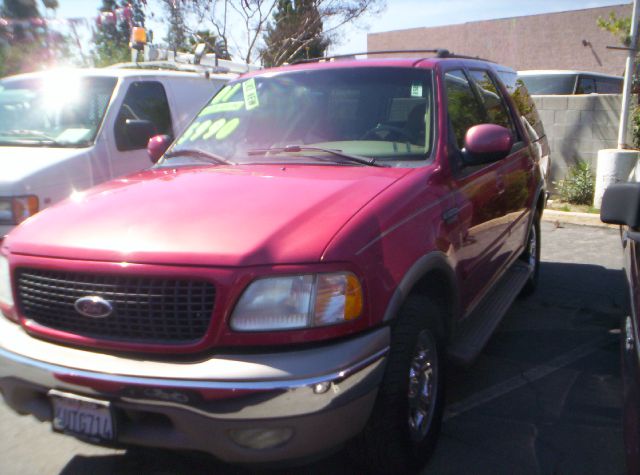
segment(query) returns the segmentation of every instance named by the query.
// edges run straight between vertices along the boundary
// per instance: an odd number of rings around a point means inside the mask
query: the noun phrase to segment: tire
[[[444,311],[430,299],[420,296],[411,296],[405,302],[392,326],[391,346],[384,375],[371,416],[364,430],[353,442],[351,452],[355,459],[369,473],[391,474],[416,472],[425,464],[434,449],[441,425],[444,403],[444,356],[442,352],[441,337]]]
[[[623,435],[625,450],[627,473],[632,474],[640,474],[640,400],[637,377],[638,372],[637,353],[636,347],[637,343],[634,337],[634,332],[630,316],[626,316],[622,319],[621,330],[621,372],[623,387]]]
[[[540,216],[537,211],[528,234],[526,248],[519,258],[533,268],[531,274],[520,292],[520,297],[526,297],[532,294],[537,288],[539,279],[540,257],[541,244],[540,223]]]

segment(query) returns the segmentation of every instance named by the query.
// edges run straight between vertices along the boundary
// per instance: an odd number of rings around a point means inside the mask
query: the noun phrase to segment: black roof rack
[[[369,55],[392,54],[413,53],[433,53],[438,58],[449,58],[472,59],[494,62],[483,58],[455,54],[446,49],[441,48],[437,49],[427,49],[405,50],[385,50],[371,51],[337,55],[297,60],[290,64],[300,64],[327,61],[339,59],[352,59],[356,56]]]

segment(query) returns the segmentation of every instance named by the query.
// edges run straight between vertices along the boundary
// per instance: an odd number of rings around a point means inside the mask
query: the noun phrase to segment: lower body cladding
[[[119,445],[135,445],[205,451],[226,462],[256,463],[301,459],[332,450],[361,431],[370,415],[384,370],[389,341],[389,330],[385,328],[355,338],[314,348],[286,352],[243,355],[219,355],[194,363],[152,362],[64,347],[30,337],[18,326],[0,318],[0,389],[7,404],[19,414],[31,414],[42,421],[52,421],[54,428],[91,441]]]

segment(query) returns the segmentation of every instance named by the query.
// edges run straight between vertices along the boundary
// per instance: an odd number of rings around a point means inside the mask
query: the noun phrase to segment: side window
[[[541,120],[537,112],[536,106],[531,97],[523,80],[518,78],[515,73],[508,71],[500,71],[499,75],[516,107],[516,112],[520,119],[528,136],[534,142],[545,136],[544,128]]]
[[[172,127],[170,111],[165,90],[161,83],[156,81],[137,81],[130,85],[117,116],[115,126],[115,135],[117,150],[122,151],[145,148],[140,141],[129,136],[127,125],[127,121],[147,121],[148,128],[156,134],[163,134],[172,135]]]
[[[501,92],[493,80],[486,71],[480,70],[469,70],[470,74],[477,86],[487,114],[487,122],[505,127],[511,131],[514,138],[514,142],[517,141],[517,132],[510,115],[508,107],[505,103]]]
[[[464,138],[468,129],[485,121],[483,109],[466,76],[462,70],[453,70],[445,73],[444,78],[447,95],[447,107],[450,121],[458,148],[462,149],[464,145]]]
[[[596,91],[595,83],[594,79],[590,77],[580,76],[578,82],[576,90],[576,94],[588,94],[595,93]]]
[[[623,80],[619,80],[606,78],[596,78],[596,91],[601,94],[618,94],[622,93],[623,84]]]

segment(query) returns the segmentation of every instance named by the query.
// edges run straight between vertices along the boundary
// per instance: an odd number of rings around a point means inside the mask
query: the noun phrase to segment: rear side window
[[[462,70],[453,70],[445,73],[444,77],[447,96],[447,107],[450,121],[456,141],[457,146],[461,149],[464,145],[464,138],[468,129],[474,126],[485,122],[484,113],[483,108],[474,92],[468,79]]]
[[[515,73],[504,71],[499,71],[498,73],[516,107],[519,118],[522,122],[526,132],[532,141],[536,141],[545,136],[544,128],[534,103],[522,79],[517,77]]]
[[[570,95],[574,93],[576,82],[576,74],[541,74],[539,75],[523,75],[521,78],[524,82],[530,94],[539,95]]]
[[[137,81],[130,85],[117,116],[115,127],[116,146],[119,151],[123,151],[144,148],[130,140],[126,132],[126,120],[145,120],[152,123],[157,134],[163,134],[172,135],[172,127],[170,111],[165,90],[161,83],[156,81]]]
[[[606,78],[596,78],[596,92],[603,94],[618,94],[622,93],[623,81],[622,79]]]

